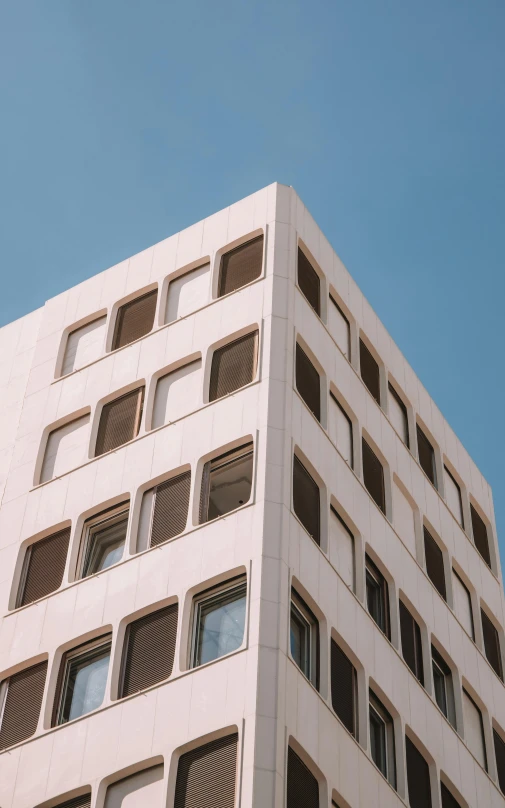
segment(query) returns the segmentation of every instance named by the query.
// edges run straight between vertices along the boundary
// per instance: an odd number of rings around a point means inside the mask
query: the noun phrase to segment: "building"
[[[0,805],[4,808],[166,808],[356,808],[409,805],[413,808],[483,808],[505,806],[504,600],[491,490],[293,190],[276,183],[48,301],[44,307],[0,330],[2,374],[0,557],[1,627]]]

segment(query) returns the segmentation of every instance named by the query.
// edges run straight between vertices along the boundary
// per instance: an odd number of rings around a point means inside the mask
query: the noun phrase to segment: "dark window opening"
[[[360,365],[361,377],[363,381],[370,393],[380,406],[380,370],[377,362],[364,342],[360,338]]]

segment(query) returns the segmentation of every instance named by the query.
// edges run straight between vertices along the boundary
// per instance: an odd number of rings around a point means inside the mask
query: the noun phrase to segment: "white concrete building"
[[[48,301],[44,307],[0,330],[2,401],[0,429],[0,808],[137,808],[311,808],[389,806],[483,808],[505,806],[504,600],[491,490],[292,188],[274,184]]]

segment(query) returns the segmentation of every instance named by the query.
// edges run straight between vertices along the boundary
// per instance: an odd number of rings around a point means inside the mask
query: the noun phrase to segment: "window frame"
[[[113,636],[110,632],[65,652],[60,662],[60,679],[55,697],[52,727],[64,725],[90,714],[101,708],[107,694],[107,681],[109,677],[112,658],[112,644]],[[72,719],[68,718],[64,719],[71,666],[73,662],[81,657],[89,657],[90,661],[103,655],[107,648],[109,660],[107,674],[107,678],[104,689],[104,693],[101,704],[97,707]]]
[[[320,635],[319,620],[292,586],[290,601],[289,640],[289,655],[296,666],[309,682],[319,691],[319,678],[320,672],[319,667]],[[308,663],[305,668],[299,665],[292,652],[291,637],[291,624],[293,617],[293,612],[296,619],[303,626],[307,633],[305,645],[308,650]]]
[[[370,756],[372,761],[385,778],[396,791],[397,785],[396,756],[396,747],[394,723],[394,719],[375,694],[371,688],[369,691],[369,705],[368,716],[370,743]],[[373,751],[372,734],[371,730],[372,722],[372,712],[374,715],[374,721],[381,726],[384,743],[384,757],[385,771],[376,761]]]
[[[386,578],[371,558],[367,552],[365,558],[365,591],[367,611],[374,622],[387,639],[391,642],[391,608],[389,594],[389,586]],[[373,614],[370,610],[368,592],[369,588],[368,586],[369,578],[373,582],[375,591],[380,593],[382,607],[384,620],[383,626],[376,620]]]
[[[368,342],[363,333],[360,333],[359,338],[359,375],[366,389],[381,409],[383,404],[383,384],[381,366],[383,367],[382,359],[380,360],[374,350],[370,348]],[[363,376],[363,365],[362,354],[363,352],[366,358],[370,357],[377,367],[377,379],[378,391],[377,389],[378,399],[374,394],[366,382]]]
[[[348,316],[343,310],[341,305],[336,301],[334,293],[333,295],[330,288],[328,295],[331,304],[334,305],[341,316],[345,321],[347,325],[347,332],[348,356],[344,353],[333,336],[332,337],[334,341],[344,357],[350,364],[352,363],[351,326],[351,322]],[[329,326],[328,329],[331,333]],[[329,321],[329,314],[328,319]]]
[[[189,669],[192,670],[213,663],[238,651],[243,646],[246,635],[248,616],[248,586],[247,575],[243,573],[222,583],[204,590],[193,597],[189,653]],[[243,593],[245,601],[244,628],[242,640],[240,646],[236,649],[206,662],[198,662],[201,617],[201,607],[205,604],[232,602],[240,598],[236,596],[231,600],[225,596],[233,593]]]
[[[350,435],[350,460],[346,461],[353,472],[355,469],[355,443],[353,421],[332,390],[330,388],[329,394],[330,398],[340,411],[348,423]],[[343,457],[338,447],[337,443],[333,444],[342,457]],[[329,434],[329,412],[328,414],[328,436]]]
[[[405,440],[400,434],[399,436],[406,447],[410,450],[410,441],[409,418],[407,406],[390,380],[388,380],[388,395],[390,394],[394,399],[398,405],[405,419]],[[389,406],[388,408],[388,416],[393,428],[396,430],[390,417]]]
[[[126,528],[123,549],[123,553],[121,559],[110,566],[114,566],[124,560],[124,555],[127,544],[128,531],[130,518],[130,501],[126,500],[111,507],[92,516],[85,520],[82,528],[80,546],[76,566],[76,571],[75,580],[82,580],[105,571],[106,568],[84,574],[86,567],[92,560],[92,550],[93,540],[96,535],[101,532],[98,525],[103,525],[104,530],[106,522],[111,526],[125,520],[124,516],[126,513]]]
[[[114,322],[110,344],[110,347],[107,353],[112,353],[128,346],[147,336],[157,328],[156,315],[159,302],[159,294],[158,283],[154,287],[140,293],[136,293],[131,297],[116,305],[113,314]],[[147,298],[156,295],[156,299],[151,328],[144,334],[131,341],[119,346],[116,344],[119,337],[125,308],[133,306],[133,304],[138,303]]]
[[[206,461],[203,466],[201,478],[200,493],[199,524],[206,524],[233,512],[249,503],[253,495],[255,466],[255,448],[254,441],[250,440],[234,448],[213,456]],[[211,488],[211,479],[212,473],[221,469],[241,459],[245,459],[248,455],[252,457],[251,482],[251,489],[248,500],[223,514],[219,514],[213,518],[209,518],[209,511]]]
[[[427,436],[423,427],[416,421],[417,458],[420,467],[427,478],[437,491],[439,491],[439,486],[437,468],[437,462],[435,446],[431,439]],[[432,479],[422,464],[421,460],[419,447],[420,443],[424,443],[430,448],[431,452]]]
[[[440,711],[453,727],[457,731],[454,678],[452,670],[441,654],[433,644],[431,644],[431,665],[433,681],[433,698]],[[444,695],[446,710],[444,710],[439,701],[437,695],[435,669],[437,669],[437,676],[439,681],[443,679]]]
[[[92,432],[91,445],[93,453],[91,459],[105,456],[113,452],[117,451],[121,448],[128,445],[139,436],[146,403],[146,385],[145,380],[131,386],[130,388],[118,395],[115,393],[111,396],[109,396],[98,405],[96,415],[96,420],[92,428]],[[133,393],[137,393],[137,402],[134,421],[133,422],[133,435],[124,443],[120,444],[112,449],[109,449],[97,455],[97,447],[100,431],[101,422],[104,410],[110,405],[115,404]]]

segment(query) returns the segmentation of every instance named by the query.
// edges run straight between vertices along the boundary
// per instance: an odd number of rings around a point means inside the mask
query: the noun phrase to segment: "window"
[[[452,675],[450,668],[442,657],[432,645],[431,651],[432,657],[432,666],[434,686],[434,692],[436,703],[444,715],[454,727],[456,727],[454,693]]]
[[[180,276],[170,281],[168,288],[164,323],[170,323],[200,309],[208,303],[209,299],[210,264],[207,263]]]
[[[404,488],[395,478],[392,486],[393,502],[393,516],[395,529],[406,546],[415,559],[416,557],[416,532],[414,511],[414,507],[410,498],[406,496]]]
[[[486,525],[473,505],[470,504],[471,515],[473,535],[475,545],[478,551],[488,566],[491,568],[491,563],[488,533]]]
[[[161,808],[164,789],[164,765],[160,764],[140,771],[136,773],[111,784],[107,788],[104,808],[131,808],[143,805]]]
[[[70,526],[55,533],[28,546],[23,563],[16,608],[29,604],[57,590],[61,585],[65,568],[70,535]]]
[[[407,447],[409,449],[408,417],[407,408],[393,387],[390,382],[388,385],[389,397],[389,417],[395,429]]]
[[[499,678],[503,680],[503,675],[500,644],[499,634],[493,623],[483,609],[481,609],[481,616],[485,654],[491,666]]]
[[[364,438],[362,440],[363,472],[364,483],[367,490],[370,495],[384,514],[386,513],[385,502],[385,496],[384,473],[383,466]]]
[[[226,295],[252,282],[261,275],[263,255],[263,234],[224,254],[221,259],[218,293],[218,298]]]
[[[86,521],[84,525],[83,538],[78,566],[78,578],[85,578],[103,570],[119,562],[123,556],[129,516],[129,503],[127,502],[109,509]]]
[[[154,429],[175,421],[201,407],[202,403],[202,363],[200,359],[187,363],[157,378],[150,428]]]
[[[170,677],[173,667],[177,631],[178,605],[177,603],[148,614],[129,624],[126,634],[123,656],[120,693],[119,698],[125,697],[156,684]]]
[[[401,600],[399,604],[400,616],[401,640],[403,658],[420,683],[424,686],[424,678],[422,652],[421,631],[419,626],[410,613],[404,603]]]
[[[319,624],[317,618],[296,592],[292,589],[290,620],[290,649],[292,658],[305,676],[317,689],[319,686]]]
[[[320,544],[320,491],[318,485],[305,468],[296,455],[294,456],[293,477],[293,502],[294,512],[308,532],[318,545]]]
[[[104,405],[101,412],[96,443],[95,456],[99,456],[123,445],[136,437],[139,431],[142,415],[144,392],[144,385]]]
[[[473,641],[475,640],[472,605],[470,593],[466,586],[453,568],[453,588],[454,608],[457,616],[462,625]]]
[[[44,690],[47,670],[47,661],[43,662],[20,671],[1,683],[0,688],[0,750],[21,742],[32,736],[37,729]]]
[[[191,483],[191,471],[187,471],[173,477],[146,491],[143,497],[139,524],[137,552],[152,546],[157,546],[182,533],[186,527],[188,514]]]
[[[315,270],[307,257],[299,247],[298,250],[298,271],[297,273],[298,285],[310,305],[319,317],[320,315],[320,279],[318,274]]]
[[[214,401],[235,391],[252,382],[256,374],[258,345],[258,332],[257,330],[213,351],[209,393],[209,401]]]
[[[335,397],[330,392],[329,411],[329,420],[328,429],[330,438],[351,468],[353,468],[353,445],[352,422]]]
[[[302,398],[307,406],[320,422],[321,417],[321,385],[319,373],[298,343],[296,345],[296,387]]]
[[[360,365],[361,377],[368,390],[380,406],[380,374],[379,365],[364,342],[360,338]]]
[[[441,798],[442,808],[461,808],[460,804],[457,801],[453,795],[445,785],[441,781]]]
[[[493,727],[493,734],[495,753],[498,778],[500,789],[505,795],[505,742],[495,729]]]
[[[233,734],[207,743],[181,755],[178,764],[174,803],[174,808],[209,808],[213,806],[221,808],[235,808],[238,733]]]
[[[106,321],[106,316],[102,316],[74,330],[68,334],[61,371],[61,376],[65,376],[97,359],[102,353]]]
[[[350,325],[348,319],[330,293],[329,297],[330,303],[328,311],[328,327],[330,332],[338,346],[346,358],[350,361]]]
[[[49,432],[45,448],[39,483],[43,483],[60,476],[84,463],[87,459],[88,445],[88,428],[90,417],[88,413],[82,417],[76,418]]]
[[[149,333],[153,327],[157,301],[157,289],[156,289],[125,304],[118,309],[112,347],[112,351],[131,343]]]
[[[434,448],[418,424],[417,426],[418,456],[421,467],[433,485],[437,488],[437,482]]]
[[[251,494],[253,466],[253,443],[248,443],[207,462],[203,468],[200,508],[200,524],[209,521],[225,514],[239,507],[249,501]]]
[[[330,512],[330,545],[329,549],[330,561],[334,565],[345,582],[353,592],[355,589],[355,553],[354,538],[353,534],[334,508],[331,505]]]
[[[447,503],[449,508],[462,528],[464,528],[463,511],[461,492],[460,487],[446,466],[444,466],[445,491]]]
[[[484,735],[484,729],[482,715],[481,711],[464,688],[463,691],[463,711],[465,738],[468,747],[483,768],[487,771],[487,762]]]
[[[319,808],[319,785],[317,779],[290,746],[288,752],[287,795],[287,808]]]
[[[369,697],[370,746],[372,760],[392,786],[396,789],[395,741],[394,743],[394,726],[392,717],[375,695],[370,690]]]
[[[244,634],[246,609],[247,581],[243,577],[232,583],[228,582],[221,587],[212,588],[196,598],[194,604],[194,616],[192,662],[192,667],[196,667],[217,659],[238,649],[242,645]]]
[[[353,736],[357,738],[358,724],[357,674],[356,670],[348,658],[336,642],[332,638],[331,643],[331,696],[333,709],[346,728]]]
[[[432,804],[431,795],[431,788],[429,766],[425,759],[407,735],[405,739],[406,747],[406,757],[407,779],[409,805],[413,808],[431,808]]]
[[[53,726],[62,724],[84,715],[100,707],[103,701],[107,680],[111,649],[111,635],[105,635],[94,641],[80,646],[66,653],[62,659],[53,716]]]
[[[366,554],[366,593],[367,607],[370,614],[383,633],[390,639],[390,622],[388,585],[386,580],[372,560]]]
[[[425,549],[426,571],[431,581],[442,597],[446,600],[446,589],[444,563],[442,551],[425,526],[424,529],[424,541]]]

